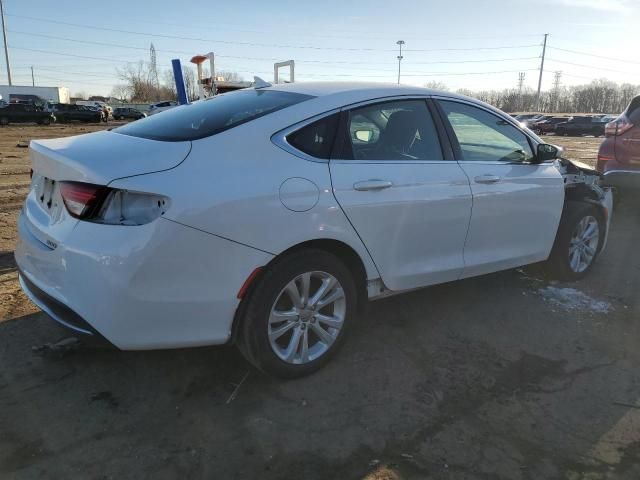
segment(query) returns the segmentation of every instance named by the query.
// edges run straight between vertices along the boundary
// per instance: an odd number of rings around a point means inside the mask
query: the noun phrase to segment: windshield
[[[311,96],[296,93],[267,90],[246,89],[209,98],[205,100],[177,107],[139,121],[112,130],[122,134],[162,141],[185,141],[194,140],[210,136],[276,111],[312,98]]]

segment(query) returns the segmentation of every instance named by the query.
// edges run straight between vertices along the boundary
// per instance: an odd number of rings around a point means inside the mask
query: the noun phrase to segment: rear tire
[[[0,125],[5,126],[9,124],[9,119],[6,117],[0,117]]]
[[[606,230],[606,224],[601,211],[594,205],[583,202],[569,201],[565,206],[550,257],[543,265],[545,271],[550,277],[567,281],[573,281],[584,277],[591,269],[601,251]]]
[[[42,119],[41,123],[44,125],[50,125],[51,121],[52,120],[48,117],[46,117]]]
[[[308,375],[325,365],[337,352],[343,343],[358,311],[358,300],[356,284],[352,275],[344,263],[336,256],[323,250],[309,249],[293,253],[275,261],[261,276],[250,290],[242,305],[237,341],[238,347],[249,362],[267,374],[282,378],[294,378]],[[298,307],[294,301],[295,294],[300,294]],[[308,286],[305,293],[305,278]]]

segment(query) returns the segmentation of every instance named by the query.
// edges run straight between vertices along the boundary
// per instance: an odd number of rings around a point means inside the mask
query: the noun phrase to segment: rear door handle
[[[355,190],[360,191],[382,190],[393,186],[393,183],[391,181],[379,180],[369,180],[365,181],[356,182],[353,186]]]
[[[476,176],[474,179],[475,183],[486,184],[490,184],[497,183],[500,181],[500,177],[493,175],[483,175],[479,176]]]

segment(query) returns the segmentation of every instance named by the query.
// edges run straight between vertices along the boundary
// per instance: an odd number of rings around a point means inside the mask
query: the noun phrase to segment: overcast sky
[[[155,44],[160,72],[170,69],[170,59],[179,58],[186,64],[192,55],[213,51],[217,57],[217,69],[236,71],[249,80],[255,74],[271,81],[274,60],[296,60],[296,80],[358,80],[395,82],[397,78],[397,39],[405,40],[402,83],[422,85],[432,80],[442,82],[452,89],[465,88],[476,90],[516,86],[519,71],[526,72],[526,86],[536,88],[544,33],[550,33],[542,89],[551,88],[554,71],[562,71],[563,85],[586,83],[598,77],[621,82],[640,83],[640,59],[637,52],[640,0],[443,0],[291,1],[221,1],[115,0],[107,1],[79,0],[4,0],[9,48],[14,84],[31,84],[30,66],[34,66],[36,85],[69,86],[71,93],[108,94],[119,81],[115,70],[129,61],[148,60],[150,42]],[[3,54],[0,63],[0,83],[6,83],[6,67]]]

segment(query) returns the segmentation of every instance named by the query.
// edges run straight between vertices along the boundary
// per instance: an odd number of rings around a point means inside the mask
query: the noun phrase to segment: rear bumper
[[[23,272],[19,272],[19,283],[22,289],[31,301],[52,319],[61,325],[77,334],[93,337],[93,338],[106,341],[92,326],[70,308],[50,296],[40,289],[30,280],[26,276]]]
[[[234,315],[239,302],[236,296],[247,276],[257,267],[267,263],[273,256],[161,218],[147,225],[134,227],[111,226],[79,222],[68,236],[53,248],[43,243],[34,234],[35,227],[23,212],[18,221],[19,240],[15,255],[20,272],[22,288],[35,304],[60,323],[80,334],[103,337],[118,348],[125,350],[172,348],[226,343],[230,337]]]

